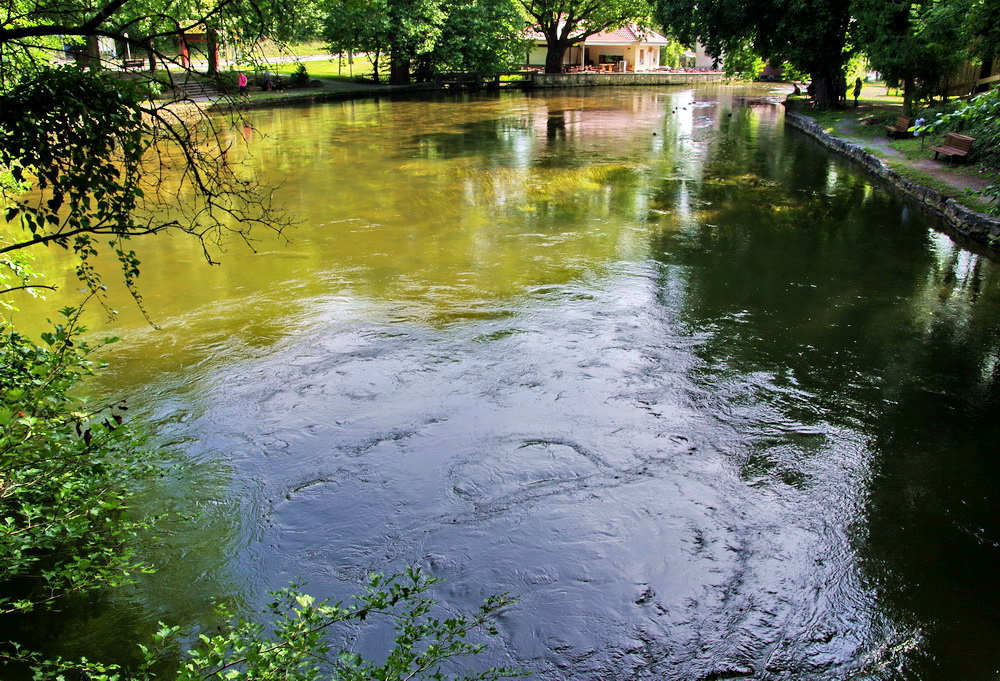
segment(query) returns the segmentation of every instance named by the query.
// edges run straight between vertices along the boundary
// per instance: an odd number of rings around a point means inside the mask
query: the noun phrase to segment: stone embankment
[[[1000,218],[989,216],[962,205],[939,191],[917,184],[903,177],[862,147],[829,134],[813,120],[807,116],[789,111],[785,116],[786,123],[811,136],[829,149],[853,160],[903,194],[919,202],[922,207],[943,218],[948,227],[963,236],[989,247],[1000,253]]]
[[[691,85],[722,82],[728,80],[722,72],[660,72],[614,73],[580,72],[576,73],[554,74],[538,73],[534,74],[532,88],[554,88],[608,86],[622,86]]]

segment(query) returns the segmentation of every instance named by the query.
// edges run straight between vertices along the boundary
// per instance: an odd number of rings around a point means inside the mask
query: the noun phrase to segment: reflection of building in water
[[[682,121],[686,119],[689,126],[693,107],[682,108],[681,102],[690,103],[690,90],[668,92],[645,92],[625,101],[605,101],[574,96],[546,98],[544,108],[531,110],[529,121],[537,138],[546,140],[563,139],[621,140],[620,150],[645,149],[655,142],[662,148],[662,139],[652,139],[673,134],[674,125],[665,126],[665,117]],[[640,130],[646,134],[637,135]]]

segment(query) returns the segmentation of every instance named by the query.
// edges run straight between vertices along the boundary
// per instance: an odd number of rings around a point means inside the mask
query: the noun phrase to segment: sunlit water
[[[156,331],[124,300],[114,330],[124,337],[102,391],[127,397],[156,423],[155,443],[195,465],[166,474],[149,496],[149,508],[197,513],[196,521],[170,521],[147,555],[162,568],[133,589],[86,606],[46,629],[63,650],[120,655],[160,620],[192,627],[212,626],[211,599],[222,595],[251,608],[293,579],[322,596],[352,594],[366,573],[421,563],[446,580],[436,594],[451,608],[470,608],[490,593],[505,591],[516,597],[484,662],[521,665],[541,679],[993,679],[1000,667],[998,474],[1000,343],[1000,272],[992,261],[958,247],[918,212],[806,138],[784,128],[780,111],[733,88],[667,88],[335,104],[252,113],[254,129],[236,130],[301,222],[287,244],[263,235],[255,255],[235,244],[214,269],[184,240],[159,237],[142,245],[142,288]],[[23,324],[73,297],[65,294],[22,311]],[[365,653],[383,641],[377,634],[351,643]]]

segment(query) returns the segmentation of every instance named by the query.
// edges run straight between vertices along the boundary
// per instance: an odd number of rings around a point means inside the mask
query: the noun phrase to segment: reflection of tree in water
[[[1000,405],[1000,284],[996,264],[956,247],[946,237],[936,236],[935,259],[922,274],[910,299],[900,303],[907,308],[907,334],[895,348],[886,348],[885,404],[871,428],[872,448],[882,454],[870,492],[866,527],[869,550],[864,556],[867,574],[882,587],[886,604],[927,624],[926,638],[934,656],[926,661],[929,678],[986,678],[981,664],[1000,660],[995,643],[1000,634],[996,616],[1000,595],[988,576],[995,573],[1000,545],[1000,507],[996,495],[996,482],[1000,477],[1000,462],[996,455],[1000,424],[996,416]]]
[[[566,140],[566,115],[562,110],[557,112],[551,112],[547,118],[546,129],[546,138],[550,144],[554,142]]]
[[[1000,434],[1000,272],[994,263],[955,246],[946,236],[926,231],[915,210],[870,187],[853,171],[799,138],[755,147],[737,130],[724,154],[710,154],[702,182],[673,178],[657,186],[653,206],[667,214],[682,197],[693,207],[685,219],[673,210],[673,222],[655,236],[652,248],[663,265],[662,296],[676,300],[681,290],[681,324],[700,334],[696,352],[705,363],[694,372],[699,381],[751,415],[742,427],[751,446],[740,464],[747,484],[811,489],[817,458],[830,455],[829,433],[846,430],[861,438],[867,459],[855,461],[865,485],[856,492],[862,508],[851,533],[861,576],[899,632],[872,656],[905,656],[919,678],[979,678],[995,667],[1000,593],[989,581],[1000,551],[1000,510],[995,493],[1000,461],[995,455]],[[754,413],[776,418],[778,423],[755,422]],[[920,629],[922,636],[907,640],[906,630]]]
[[[591,220],[633,214],[634,193],[640,188],[642,180],[639,167],[622,164],[595,164],[575,169],[535,169],[520,171],[504,169],[485,171],[468,168],[463,176],[469,193],[467,200],[473,205],[488,205],[513,209],[519,217],[547,214],[567,222],[571,220]],[[573,225],[560,223],[556,227],[562,230]]]
[[[528,121],[519,117],[500,117],[490,119],[454,123],[441,130],[417,133],[403,143],[402,149],[417,158],[438,159],[476,158],[488,162],[509,162],[519,145],[524,143],[526,137],[530,135]]]

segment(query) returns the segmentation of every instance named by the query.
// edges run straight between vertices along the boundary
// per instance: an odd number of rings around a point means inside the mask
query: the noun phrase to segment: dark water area
[[[178,238],[146,244],[143,288],[157,331],[125,306],[114,330],[126,339],[101,390],[130,397],[157,425],[156,444],[192,465],[164,475],[149,492],[148,507],[196,513],[197,521],[170,521],[145,551],[161,569],[124,593],[108,595],[45,625],[52,648],[119,656],[160,619],[195,629],[212,627],[211,599],[222,595],[252,610],[273,590],[297,579],[320,597],[355,593],[366,574],[419,563],[446,580],[436,592],[448,608],[470,608],[494,591],[515,596],[484,662],[520,665],[545,680],[672,679],[995,679],[1000,669],[1000,512],[996,490],[1000,475],[1000,270],[991,259],[958,246],[915,208],[782,123],[780,108],[760,102],[766,91],[717,87],[582,91],[407,101],[352,102],[252,114],[256,130],[239,129],[258,168],[283,181],[282,196],[303,220],[288,243],[265,239],[255,255],[233,247],[220,268],[209,268]],[[378,648],[379,634],[351,639],[361,653]]]

